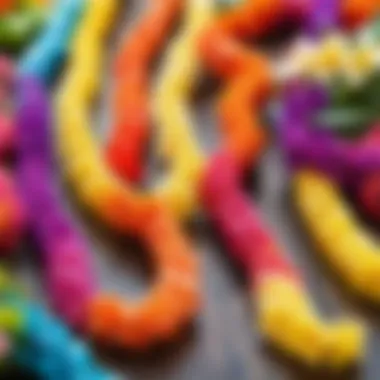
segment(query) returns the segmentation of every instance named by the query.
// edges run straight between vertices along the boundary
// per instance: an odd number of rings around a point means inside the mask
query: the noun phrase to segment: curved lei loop
[[[80,200],[105,222],[119,231],[136,234],[151,251],[157,270],[156,282],[152,290],[145,299],[135,302],[127,302],[114,295],[98,295],[92,303],[90,310],[89,329],[96,338],[118,345],[134,347],[143,347],[164,339],[170,339],[197,312],[199,304],[199,278],[197,261],[189,248],[189,244],[169,213],[156,200],[137,193],[129,186],[121,183],[107,166],[91,134],[89,109],[91,101],[99,86],[98,80],[105,36],[110,27],[117,8],[117,0],[90,0],[88,10],[73,44],[69,67],[59,91],[57,108],[58,116],[58,143],[64,169]]]
[[[175,39],[167,55],[159,77],[159,82],[155,94],[153,108],[158,127],[158,146],[159,154],[169,166],[168,174],[159,185],[156,194],[177,215],[183,218],[188,217],[198,206],[197,190],[200,177],[204,169],[204,157],[196,140],[192,126],[192,121],[187,108],[187,104],[192,85],[195,81],[199,70],[199,64],[197,55],[198,35],[205,25],[211,21],[215,6],[212,2],[207,2],[194,0],[189,2],[187,9],[187,21],[182,33]],[[135,146],[137,140],[129,136],[128,144]]]
[[[66,327],[44,309],[26,300],[16,291],[15,286],[4,272],[0,270],[0,329],[13,338],[10,355],[7,360],[37,376],[42,380],[49,380],[63,377],[67,380],[117,380],[116,376],[100,367],[95,361],[87,345],[72,336]]]
[[[380,291],[377,283],[380,272],[380,252],[379,243],[368,234],[360,224],[359,220],[355,217],[348,204],[343,200],[344,196],[340,191],[338,185],[322,172],[304,169],[297,172],[293,179],[294,199],[303,221],[317,246],[325,256],[339,275],[352,290],[372,301],[380,302]]]
[[[29,221],[44,255],[47,285],[50,299],[54,308],[65,321],[74,327],[83,328],[87,318],[89,303],[94,293],[94,278],[91,254],[88,248],[73,222],[61,204],[58,191],[52,180],[54,156],[51,151],[51,107],[49,99],[50,95],[42,84],[32,76],[20,79],[18,92],[19,104],[17,122],[21,150],[19,174],[21,187],[26,203]]]
[[[174,21],[180,12],[183,2],[182,0],[151,0],[146,12],[130,33],[129,31],[117,57],[115,78],[117,82],[114,98],[114,127],[111,131],[111,135],[107,148],[107,155],[109,164],[122,178],[135,181],[141,179],[143,170],[145,146],[147,140],[150,121],[149,96],[149,70],[153,60],[160,50]]]
[[[370,300],[380,302],[380,294],[375,279],[380,270],[380,252],[378,244],[363,231],[358,220],[354,216],[348,205],[343,199],[343,195],[339,192],[337,183],[344,172],[339,166],[330,165],[324,160],[325,166],[321,165],[322,161],[318,158],[320,154],[316,154],[314,164],[309,160],[304,161],[299,159],[293,181],[294,199],[301,216],[314,240],[345,283],[362,296]],[[284,133],[289,134],[301,133],[305,135],[306,128],[302,129],[306,113],[312,114],[315,109],[319,105],[315,87],[297,85],[287,86],[285,107],[284,111],[286,115],[282,123]],[[305,107],[299,108],[299,102],[293,102],[294,98],[300,96],[309,104],[309,108]],[[290,155],[295,148],[295,145],[285,143],[285,148]],[[318,151],[315,140],[313,145],[309,145],[309,153]],[[301,117],[300,112],[293,111],[303,109],[305,114]],[[318,147],[327,146],[322,142]],[[299,128],[294,130],[285,127]],[[314,98],[314,105],[310,102]],[[315,170],[304,169],[308,167]],[[336,178],[334,182],[330,177]],[[330,159],[330,164],[335,162]],[[335,163],[340,162],[336,158]],[[316,171],[316,167],[320,172]]]
[[[159,76],[159,81],[154,97],[154,113],[158,128],[158,146],[159,153],[169,165],[168,175],[160,185],[158,189],[158,195],[169,208],[182,217],[189,216],[198,206],[198,186],[201,174],[204,168],[204,158],[195,135],[191,116],[188,107],[190,92],[199,72],[198,44],[199,34],[211,20],[214,13],[214,1],[190,0],[186,7],[186,19],[182,30],[172,43],[169,49]]]
[[[362,355],[363,331],[356,323],[348,321],[329,324],[323,323],[309,301],[305,287],[296,268],[288,262],[281,250],[267,230],[256,210],[250,204],[239,184],[243,171],[252,161],[256,162],[263,147],[264,133],[259,124],[258,112],[262,101],[267,95],[271,84],[270,66],[259,54],[251,53],[235,40],[247,36],[260,36],[274,23],[281,13],[284,3],[279,0],[252,0],[245,3],[217,21],[204,34],[201,45],[201,51],[206,64],[227,82],[219,103],[219,109],[221,120],[226,139],[222,149],[212,158],[207,168],[202,189],[203,204],[222,234],[230,249],[245,268],[255,285],[253,292],[258,302],[258,320],[264,335],[275,345],[297,359],[313,365],[345,366]]]
[[[290,164],[293,168],[309,166],[322,171],[336,179],[340,184],[359,195],[362,187],[380,166],[380,153],[377,148],[379,139],[378,128],[371,131],[355,142],[342,140],[329,131],[317,127],[312,123],[313,115],[324,108],[329,103],[329,96],[325,87],[312,81],[304,80],[294,80],[285,86],[286,100],[282,112],[282,119],[279,124],[282,142],[286,147]]]
[[[184,104],[187,99],[191,83],[197,73],[197,63],[195,47],[195,42],[200,30],[210,18],[213,2],[191,1],[187,7],[184,31],[173,44],[169,51],[155,96],[154,109],[158,123],[166,127],[159,132],[163,140],[174,139],[176,143],[170,143],[172,149],[166,148],[163,155],[169,165],[168,176],[155,192],[156,196],[173,211],[176,216],[185,217],[192,213],[197,201],[195,185],[200,172],[202,157],[189,127],[190,118]],[[147,138],[147,128],[150,118],[150,113],[148,109],[148,94],[146,72],[153,55],[151,45],[156,47],[165,34],[170,15],[173,19],[174,11],[178,12],[180,2],[174,1],[155,3],[134,32],[128,36],[117,63],[117,73],[119,84],[116,89],[115,106],[116,120],[112,138],[107,150],[110,166],[125,178],[134,180],[140,176],[141,170],[143,148]],[[155,17],[155,23],[150,22]],[[170,128],[170,133],[164,132]],[[143,32],[145,38],[140,37]],[[149,42],[142,44],[142,40]]]
[[[57,188],[53,182],[53,164],[55,158],[51,147],[52,121],[50,95],[46,87],[47,82],[53,78],[67,52],[71,36],[82,13],[84,2],[76,0],[60,0],[57,4],[50,22],[42,36],[26,55],[20,66],[20,78],[17,86],[18,108],[16,122],[19,139],[19,177],[31,226],[44,255],[49,295],[56,310],[68,323],[77,327],[83,327],[86,317],[89,300],[93,293],[93,273],[90,253],[82,237],[61,204]]]

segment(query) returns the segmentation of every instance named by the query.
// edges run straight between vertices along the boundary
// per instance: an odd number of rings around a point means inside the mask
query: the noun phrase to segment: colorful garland
[[[16,290],[14,285],[2,271],[0,277],[0,329],[8,335],[13,337],[12,354],[9,360],[24,369],[30,371],[42,379],[54,379],[61,375],[66,379],[97,379],[101,380],[114,379],[113,375],[104,370],[95,363],[86,345],[71,336],[67,329],[59,322],[43,309],[29,302]],[[48,143],[44,138],[47,133],[45,126],[49,110],[44,108],[46,104],[43,100],[46,93],[43,83],[43,78],[33,77],[34,69],[33,65],[26,64],[23,72],[17,82],[18,105],[16,121],[16,125],[21,138],[20,145],[20,152],[21,180],[25,180],[25,174],[33,183],[26,183],[32,187],[27,188],[32,191],[35,178],[31,174],[38,173],[44,162],[44,155],[49,150]],[[47,33],[52,30],[63,32],[75,25],[77,10],[81,8],[81,4],[76,0],[62,0],[58,5]],[[33,50],[31,55],[38,53],[38,59],[26,61],[30,62],[44,63],[45,68],[49,66],[49,73],[57,68],[56,54],[60,56],[65,52],[68,40],[60,39],[60,45],[57,41],[53,49],[43,49],[43,56],[39,55],[38,49]],[[37,215],[41,216],[40,209],[32,211],[28,202],[29,220]],[[43,180],[39,185],[43,188]]]
[[[51,144],[52,134],[52,120],[50,98],[46,85],[55,74],[67,52],[73,31],[81,16],[85,2],[74,0],[61,0],[57,5],[51,17],[50,22],[42,36],[26,55],[20,65],[20,77],[18,85],[18,103],[17,122],[19,141],[19,174],[20,186],[23,193],[32,230],[37,238],[44,255],[49,295],[56,310],[69,324],[77,327],[82,326],[86,318],[89,300],[93,293],[93,273],[90,253],[60,202],[56,188],[52,181],[54,157]],[[43,216],[39,210],[44,210]],[[77,294],[74,299],[71,294]]]
[[[361,226],[348,205],[343,199],[344,197],[336,183],[323,173],[305,169],[298,171],[294,176],[293,181],[295,203],[306,226],[317,246],[340,276],[350,288],[365,298],[378,303],[380,299],[380,293],[378,285],[378,281],[380,270],[380,264],[379,245]]]
[[[213,1],[206,2],[199,0],[190,0],[187,5],[184,25],[178,35],[171,44],[158,77],[158,84],[153,97],[153,109],[157,127],[158,141],[157,146],[159,155],[170,168],[166,177],[158,186],[158,195],[167,206],[182,218],[191,216],[198,207],[198,186],[201,174],[204,169],[204,158],[194,133],[193,123],[188,105],[191,90],[195,83],[199,72],[198,42],[201,32],[212,19],[215,13]]]
[[[59,221],[47,222],[50,209],[43,207],[51,199],[49,187],[44,180],[47,171],[50,176],[51,156],[49,150],[48,133],[49,121],[48,117],[49,113],[47,94],[44,84],[46,80],[46,73],[50,75],[60,63],[56,58],[64,56],[70,34],[67,32],[74,27],[83,5],[76,0],[63,0],[58,3],[45,35],[56,33],[62,37],[53,44],[47,45],[45,36],[41,40],[31,51],[24,62],[17,84],[18,105],[16,123],[20,139],[20,178],[23,190],[27,191],[26,203],[29,219],[32,223],[36,218],[42,220],[41,224],[48,229],[43,231],[48,237],[50,231],[58,231],[67,237]],[[3,274],[0,280],[0,296],[1,300],[0,317],[0,327],[16,338],[20,339],[16,346],[13,359],[16,364],[35,373],[43,379],[52,379],[62,375],[68,379],[110,379],[115,377],[101,369],[94,361],[85,345],[72,337],[66,328],[42,309],[26,301],[13,291],[9,294],[10,282]],[[50,276],[54,278],[66,270],[69,263],[69,273],[73,275],[79,256],[67,246],[57,246],[57,251],[49,257],[49,264],[57,271]],[[79,278],[81,288],[65,288],[67,283],[77,285],[71,278],[60,276],[62,287],[52,292],[58,302],[62,301],[61,297],[67,297],[60,305],[73,318],[73,310],[65,307],[68,294],[61,293],[62,289],[76,294],[76,298],[80,298],[80,290],[84,290],[83,279]],[[42,208],[35,208],[36,189],[44,192],[48,197],[42,201],[41,196],[39,204]],[[87,274],[85,268],[80,268],[79,276]],[[44,209],[44,216],[41,215],[40,209]],[[46,71],[40,71],[42,66]],[[50,245],[48,249],[56,247]]]
[[[89,302],[94,293],[94,275],[91,255],[83,238],[78,232],[60,202],[57,190],[52,181],[53,170],[52,165],[54,157],[51,152],[51,122],[49,94],[43,85],[35,77],[31,76],[20,79],[18,87],[19,105],[17,123],[19,134],[20,153],[19,166],[19,176],[20,184],[26,203],[29,221],[43,253],[44,263],[49,296],[54,308],[65,321],[76,327],[84,327],[87,318]],[[40,210],[44,210],[42,216]]]
[[[168,211],[154,198],[138,194],[128,185],[124,186],[108,168],[98,149],[90,131],[90,122],[89,109],[91,101],[98,88],[98,83],[104,39],[110,27],[117,8],[117,0],[90,0],[86,14],[73,44],[69,67],[59,91],[57,111],[58,118],[58,141],[63,167],[79,199],[107,224],[124,233],[132,233],[141,238],[144,243],[152,252],[152,258],[157,268],[156,282],[152,290],[145,299],[135,302],[127,302],[114,295],[100,294],[92,300],[89,315],[89,330],[98,339],[123,346],[135,347],[143,347],[174,336],[197,312],[199,305],[199,278],[197,261],[189,248],[189,244]]]
[[[279,249],[261,225],[258,216],[247,209],[247,202],[237,189],[238,170],[229,152],[217,155],[207,173],[203,193],[206,206],[211,212],[232,248],[251,274],[258,272],[259,301],[262,325],[265,334],[280,347],[289,353],[311,364],[319,364],[329,362],[336,365],[345,365],[356,358],[360,350],[361,333],[358,327],[350,323],[343,323],[327,327],[318,321],[312,308],[307,301],[299,281],[299,275],[279,254]],[[186,174],[176,182],[178,186],[172,196],[172,200],[182,193],[182,200],[186,198],[182,192],[202,168],[202,158],[189,128],[190,123],[182,113],[186,108],[186,95],[193,80],[195,71],[194,62],[188,58],[194,55],[194,40],[189,38],[189,25],[170,50],[164,68],[156,98],[156,113],[160,128],[160,152],[175,164],[180,163]],[[242,50],[229,39],[227,45],[223,31],[213,31],[205,37],[204,51],[209,59],[217,47],[221,49],[222,56],[215,54],[211,60],[225,76],[244,73],[229,89],[227,107],[230,125],[227,130],[232,132],[229,141],[231,149],[238,151],[242,162],[250,161],[251,150],[255,150],[257,139],[256,133],[261,130],[251,127],[250,117],[244,107],[249,107],[252,100],[260,99],[267,86],[268,71],[261,59]],[[249,27],[260,25],[264,28],[253,31],[262,33],[267,25],[259,24],[268,17],[273,17],[273,9],[279,9],[278,4],[262,3],[263,15],[250,3],[234,13],[235,18],[226,16],[224,27],[236,28],[241,34],[243,30],[249,35]],[[206,9],[207,5],[194,1],[189,8],[195,16],[195,8],[201,16],[200,8]],[[278,323],[289,327],[289,334],[278,334]],[[300,310],[298,322],[293,319],[295,308]],[[232,112],[240,110],[239,120],[235,120]],[[308,345],[311,334],[316,345],[312,347]],[[285,299],[292,299],[292,304],[284,304]],[[252,254],[252,247],[261,251]],[[275,303],[269,294],[276,294]],[[188,199],[194,200],[190,190]],[[236,126],[242,127],[236,135]],[[238,219],[231,220],[233,215],[238,215]],[[179,207],[172,201],[175,210]],[[167,113],[167,108],[174,112]],[[345,345],[344,351],[339,350]],[[244,95],[243,99],[237,95]]]
[[[198,178],[202,167],[202,158],[189,127],[191,122],[182,113],[186,108],[183,98],[188,92],[195,70],[189,58],[194,51],[194,46],[184,43],[192,39],[185,39],[189,30],[186,29],[169,53],[164,69],[156,99],[156,113],[160,128],[160,153],[171,159],[175,166],[178,161],[185,170],[185,175],[176,182],[177,187],[171,186],[173,191],[171,198],[174,209],[178,210],[178,203],[174,203],[182,194],[182,199],[186,199],[185,194],[187,195],[187,203],[182,203],[190,205],[189,198],[194,202],[195,197],[191,197],[191,191],[184,186],[193,183],[192,179]],[[260,225],[257,216],[247,215],[244,200],[242,203],[240,195],[235,196],[236,192],[229,192],[228,195],[231,200],[231,208],[225,209],[219,207],[222,197],[226,195],[222,188],[233,189],[236,185],[237,175],[225,159],[225,157],[219,157],[214,166],[214,171],[226,176],[217,181],[221,186],[214,188],[212,183],[207,192],[210,196],[205,203],[218,205],[215,210],[216,219],[224,221],[226,216],[237,214],[240,218],[246,215],[245,221],[249,221],[250,228],[244,232],[254,232],[259,241],[266,242],[271,240]],[[298,343],[296,339],[276,336],[274,324],[269,332],[268,326],[264,326],[264,331],[271,337],[275,336],[275,341],[289,352],[304,359],[309,363],[327,360],[322,341],[327,345],[331,344],[336,347],[341,343],[340,339],[346,334],[347,339],[351,333],[351,338],[360,340],[360,333],[355,326],[343,324],[329,329],[315,320],[308,327],[313,326],[314,334],[319,335],[320,346],[313,351],[307,352]],[[224,231],[228,237],[230,244],[233,245],[240,258],[248,267],[252,266],[251,252],[248,248],[247,244],[251,237],[240,235],[241,227],[238,232],[234,226],[245,224],[234,220],[234,223],[228,224]],[[258,264],[261,272],[265,273],[269,266],[271,273],[275,267],[283,276],[286,272],[286,276],[295,277],[294,270],[275,254],[264,259],[264,255],[259,255]],[[287,287],[286,292],[293,294],[297,293],[299,300],[294,304],[299,305],[300,309],[307,311],[306,315],[312,315],[311,309],[300,293],[298,281],[290,281],[291,286]],[[257,69],[254,59],[246,61],[252,62],[252,71],[248,70],[249,74],[239,84],[239,90],[243,88],[250,92],[254,86],[248,77]],[[358,346],[353,343],[345,354],[337,352],[338,358],[348,362],[356,356]],[[231,110],[250,104],[240,98],[236,98]],[[197,5],[201,10],[201,4],[194,1],[189,9],[196,9]],[[285,310],[291,311],[285,305],[281,304],[279,309],[282,315]],[[243,133],[240,141],[251,141]],[[230,52],[230,47],[226,49],[222,43],[222,52]],[[211,46],[207,45],[205,51],[210,52]],[[266,18],[261,15],[257,17],[261,21]],[[279,301],[284,295],[279,291]],[[167,108],[175,112],[166,113]],[[266,286],[272,291],[271,284]],[[270,13],[270,4],[266,10]],[[219,58],[214,61],[224,62]],[[247,98],[252,97],[248,91]],[[179,146],[178,141],[185,142]],[[236,237],[238,233],[243,240]],[[242,57],[241,62],[243,69],[244,65]],[[223,174],[219,171],[223,166]],[[133,145],[133,139],[128,142]],[[176,68],[171,72],[169,68]],[[235,127],[240,124],[235,122]],[[273,284],[273,289],[278,287]],[[236,93],[232,94],[230,100]],[[181,191],[186,189],[187,193]],[[270,316],[271,309],[267,315]],[[247,8],[242,13],[247,12]],[[231,183],[235,185],[230,187]],[[184,41],[183,45],[179,44]],[[283,283],[282,279],[279,284]],[[274,280],[274,284],[278,281]]]
[[[189,1],[187,8],[187,20],[183,31],[173,43],[165,59],[162,71],[159,75],[159,82],[153,98],[153,104],[154,118],[158,125],[158,152],[160,157],[169,168],[167,176],[159,183],[154,194],[177,215],[183,219],[189,217],[198,207],[198,185],[200,176],[204,169],[204,157],[198,145],[191,127],[192,122],[190,114],[187,109],[187,104],[192,84],[196,80],[199,65],[196,48],[197,41],[200,32],[211,19],[211,8],[215,7],[213,2]],[[109,145],[108,150],[109,157],[114,157],[110,161],[111,166],[120,174],[122,164],[131,167],[142,167],[142,154],[132,156],[133,151],[141,152],[146,138],[146,126],[149,122],[150,116],[146,104],[143,112],[142,107],[135,107],[133,114],[129,106],[125,109],[125,103],[121,102],[119,108],[124,109],[125,119],[128,115],[139,113],[139,117],[128,118],[137,128],[122,128],[124,135],[117,125],[113,127],[116,147]],[[287,3],[286,12],[293,17],[307,13],[303,6],[301,13],[298,0],[292,0]],[[122,92],[126,92],[132,86],[137,84],[134,72],[127,79]],[[134,94],[139,92],[138,88],[133,91],[129,91],[131,98],[136,101]],[[120,150],[131,152],[130,158],[121,155]],[[124,171],[124,177],[134,180],[135,176]],[[129,60],[135,61],[130,53]],[[143,64],[143,71],[147,70]],[[132,45],[127,43],[127,48]]]
[[[259,304],[259,322],[264,333],[270,340],[290,354],[307,362],[317,364],[345,365],[359,356],[361,351],[361,334],[355,324],[341,322],[328,327],[321,323],[307,299],[305,291],[296,270],[283,257],[279,248],[262,224],[256,212],[250,208],[248,201],[239,188],[240,173],[251,159],[257,160],[262,138],[255,119],[253,123],[250,113],[253,103],[256,110],[267,89],[269,74],[269,69],[261,57],[251,55],[234,41],[234,35],[262,34],[273,19],[273,9],[281,9],[281,2],[251,1],[235,10],[233,14],[225,16],[205,35],[202,51],[205,60],[211,68],[230,82],[221,98],[220,109],[223,128],[229,135],[224,148],[214,156],[206,172],[203,188],[203,203],[222,234],[230,249],[245,266],[250,276],[253,276]],[[314,335],[310,341],[319,342],[316,346],[308,345],[308,334]],[[350,347],[346,352],[337,348]],[[279,333],[278,325],[285,326]]]
[[[377,133],[370,133],[356,143],[343,141],[330,131],[318,129],[314,116],[329,104],[329,95],[324,85],[314,83],[317,79],[322,77],[325,82],[340,71],[344,76],[353,72],[373,70],[375,66],[376,52],[356,48],[345,43],[342,38],[330,38],[318,46],[304,50],[296,63],[297,69],[293,72],[303,76],[311,76],[315,80],[305,79],[292,80],[285,88],[286,95],[281,108],[279,126],[281,141],[292,168],[296,172],[293,181],[295,203],[307,228],[318,246],[347,285],[360,295],[378,303],[380,294],[376,282],[377,274],[380,270],[380,259],[377,242],[364,231],[343,199],[338,188],[338,183],[356,191],[368,177],[378,165],[378,152],[373,140],[378,139]]]
[[[312,84],[297,83],[287,87],[285,104],[283,117],[281,123],[283,131],[283,143],[297,173],[294,177],[295,201],[303,219],[311,234],[321,249],[347,284],[366,298],[378,302],[380,294],[375,280],[380,268],[380,260],[377,243],[364,231],[343,199],[338,189],[337,183],[342,183],[346,174],[353,181],[356,172],[356,180],[360,179],[360,169],[363,176],[366,172],[362,164],[368,162],[363,157],[370,157],[371,150],[367,149],[348,151],[351,161],[357,164],[348,168],[341,163],[345,150],[337,150],[336,140],[323,133],[325,139],[312,137],[307,120],[325,101],[325,93],[319,88]],[[314,168],[314,172],[304,171],[305,167]],[[293,136],[291,141],[284,136]],[[317,168],[321,173],[315,172]],[[309,149],[307,154],[305,149]],[[300,148],[302,144],[302,153]],[[331,152],[335,153],[333,157]]]
[[[172,210],[175,215],[184,218],[192,213],[197,203],[197,191],[195,185],[198,181],[202,159],[201,154],[188,127],[190,116],[184,113],[186,100],[197,69],[196,52],[194,46],[200,30],[211,16],[212,2],[190,1],[187,7],[184,31],[169,51],[154,98],[153,110],[159,124],[166,128],[159,130],[160,138],[167,140],[173,137],[172,149],[165,147],[166,152],[161,152],[169,168],[167,176],[154,192],[155,196]],[[143,162],[143,153],[147,138],[148,127],[151,117],[149,109],[147,75],[148,65],[153,57],[153,48],[158,46],[158,40],[163,38],[167,29],[170,11],[173,19],[174,10],[178,10],[181,2],[156,3],[133,32],[127,37],[121,56],[118,60],[118,84],[116,88],[114,113],[115,121],[112,131],[113,138],[107,149],[110,166],[125,179],[135,180],[141,176]],[[182,136],[177,133],[181,129]],[[151,23],[154,17],[156,23]],[[149,42],[141,44],[142,40]],[[140,37],[143,32],[145,38]]]
[[[160,50],[171,27],[180,12],[183,2],[182,0],[153,0],[143,16],[130,33],[129,30],[116,59],[115,77],[117,84],[114,96],[114,127],[111,131],[111,135],[107,148],[107,155],[109,164],[122,178],[135,181],[140,180],[142,176],[145,149],[145,145],[147,140],[150,121],[149,96],[149,70],[152,62]]]
[[[207,65],[227,82],[220,101],[219,110],[223,129],[226,135],[225,145],[213,156],[207,168],[202,188],[203,205],[221,233],[230,250],[244,266],[254,285],[254,293],[258,301],[258,320],[264,335],[277,346],[293,356],[307,363],[319,365],[345,366],[362,354],[362,332],[359,326],[351,322],[342,322],[326,325],[321,321],[307,298],[305,287],[296,268],[286,260],[280,248],[268,232],[257,212],[250,205],[239,184],[243,171],[252,161],[256,162],[262,149],[264,139],[257,115],[261,102],[267,95],[272,81],[269,64],[259,55],[251,53],[236,41],[236,37],[260,36],[272,25],[281,14],[284,4],[280,1],[255,1],[247,2],[218,20],[205,34],[202,41],[201,51]],[[283,326],[280,332],[277,326]]]

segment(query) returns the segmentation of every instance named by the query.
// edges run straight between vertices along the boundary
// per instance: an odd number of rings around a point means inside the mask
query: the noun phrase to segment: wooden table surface
[[[288,177],[279,152],[273,146],[264,156],[259,167],[247,182],[247,190],[259,205],[274,233],[301,269],[310,288],[311,293],[321,312],[330,317],[352,314],[363,316],[371,325],[367,356],[361,368],[331,377],[322,372],[317,373],[300,368],[261,342],[256,323],[254,305],[241,271],[231,261],[208,223],[200,218],[187,229],[192,236],[192,241],[202,263],[204,307],[193,327],[180,339],[169,347],[163,347],[149,354],[139,355],[128,353],[112,353],[101,350],[100,355],[129,379],[136,380],[284,380],[288,379],[307,380],[335,379],[380,380],[380,340],[376,312],[370,310],[351,298],[308,241],[293,209],[288,187]],[[143,295],[151,277],[149,267],[149,255],[132,242],[123,240],[106,231],[81,210],[68,189],[62,191],[62,198],[91,242],[97,261],[102,289],[115,290],[127,297]],[[197,132],[206,149],[210,150],[217,145],[218,134],[211,104],[217,92],[214,86],[203,86],[196,94],[193,108],[197,123]],[[26,243],[14,263],[22,280],[31,286],[32,292],[43,299],[44,291],[41,281],[42,274],[36,250]],[[131,26],[138,13],[150,1],[128,0],[123,10],[125,14],[111,41],[117,43],[123,31]],[[108,65],[105,69],[102,111],[95,116],[100,141],[107,132],[108,107],[107,100],[111,84]],[[115,44],[111,43],[109,54],[105,54],[105,59],[111,63]]]

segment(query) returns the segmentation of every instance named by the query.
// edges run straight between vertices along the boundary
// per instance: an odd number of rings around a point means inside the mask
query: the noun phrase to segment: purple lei
[[[280,137],[292,168],[297,169],[303,166],[313,167],[326,173],[345,185],[353,185],[364,176],[373,171],[380,168],[380,150],[374,145],[348,142],[340,139],[328,131],[319,130],[312,120],[316,113],[329,103],[328,92],[320,85],[300,81],[288,84],[285,91],[286,97],[282,103],[283,108],[279,122]]]
[[[331,132],[319,129],[313,121],[313,117],[330,102],[327,90],[321,85],[300,80],[288,83],[285,88],[278,125],[281,140],[291,167],[296,170],[304,166],[313,167],[326,173],[345,185],[353,185],[370,172],[380,168],[380,150],[373,144],[351,143],[338,138]],[[314,0],[312,8],[314,12],[310,12],[305,28],[305,32],[315,37],[320,35],[327,30],[333,29],[338,23],[340,6],[340,0]]]
[[[57,190],[52,181],[54,156],[52,151],[51,120],[51,113],[50,96],[45,88],[37,79],[29,78],[21,78],[18,83],[18,110],[16,120],[20,155],[19,168],[19,174],[20,186],[26,202],[27,211],[31,226],[44,255],[44,261],[47,273],[47,283],[51,300],[58,313],[69,323],[77,327],[82,326],[87,313],[88,304],[93,294],[93,272],[89,252],[83,240],[72,221],[63,208],[60,202]]]

